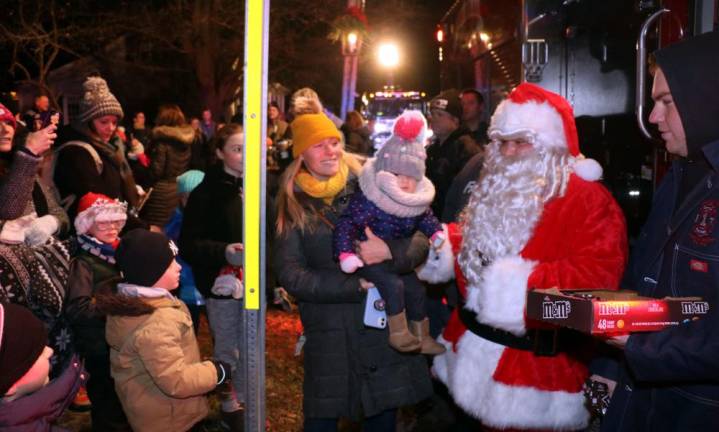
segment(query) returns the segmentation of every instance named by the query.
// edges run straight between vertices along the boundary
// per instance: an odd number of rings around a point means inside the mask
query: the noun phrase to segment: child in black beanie
[[[108,314],[106,336],[111,349],[110,353],[112,372],[118,394],[131,425],[134,431],[186,431],[206,417],[209,411],[206,393],[230,380],[230,369],[220,362],[201,361],[198,346],[189,312],[185,304],[169,292],[178,287],[181,267],[175,259],[177,248],[165,235],[136,228],[122,238],[115,257],[124,281],[118,285],[118,295],[105,305]]]

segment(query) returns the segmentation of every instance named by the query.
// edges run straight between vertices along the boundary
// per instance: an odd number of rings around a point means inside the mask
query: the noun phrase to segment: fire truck
[[[391,133],[392,126],[396,118],[406,110],[417,110],[422,111],[426,116],[427,110],[426,92],[416,91],[403,91],[394,86],[385,86],[382,90],[373,92],[366,93],[362,95],[362,108],[363,114],[369,121],[372,126],[371,137],[372,142],[375,149],[379,149],[389,137]]]
[[[654,188],[668,167],[671,158],[660,144],[655,130],[646,120],[651,107],[650,93],[651,81],[647,66],[651,51],[693,35],[717,29],[719,1],[712,0],[457,0],[440,20],[437,29],[438,54],[441,66],[440,79],[442,88],[474,87],[485,96],[485,114],[488,118],[496,106],[513,87],[523,82],[532,82],[564,96],[573,105],[583,154],[601,163],[604,168],[604,181],[624,210],[631,238],[636,235],[648,212]]]

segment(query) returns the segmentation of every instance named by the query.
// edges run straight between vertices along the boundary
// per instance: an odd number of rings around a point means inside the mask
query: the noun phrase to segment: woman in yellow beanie
[[[395,431],[397,407],[419,402],[433,393],[425,358],[415,354],[401,354],[389,347],[387,329],[364,328],[363,321],[365,292],[358,276],[344,274],[332,255],[332,231],[356,187],[360,165],[354,157],[344,152],[341,133],[324,113],[315,93],[308,92],[292,101],[298,117],[291,123],[294,160],[284,173],[280,184],[275,240],[273,244],[273,266],[281,285],[298,300],[305,337],[303,410],[305,419],[304,431],[335,430],[340,417],[364,421],[364,430]],[[421,236],[385,242],[369,232],[367,241],[359,244],[357,252],[365,263],[389,262],[398,273],[409,273],[424,260],[427,250],[427,239]]]

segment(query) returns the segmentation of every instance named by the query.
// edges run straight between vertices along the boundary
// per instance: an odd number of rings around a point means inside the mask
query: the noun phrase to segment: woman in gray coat
[[[338,417],[347,417],[354,420],[364,419],[364,431],[395,431],[397,408],[419,402],[431,396],[432,388],[426,361],[420,354],[400,354],[388,345],[388,331],[363,326],[365,292],[358,276],[343,273],[332,255],[332,230],[355,188],[355,175],[360,169],[358,162],[343,152],[340,132],[322,112],[318,101],[311,101],[317,107],[311,113],[298,116],[292,123],[294,161],[284,173],[278,200],[277,235],[274,244],[274,267],[281,285],[298,300],[305,336],[303,408],[306,432],[337,430]],[[358,252],[367,264],[389,260],[399,273],[411,272],[426,256],[428,240],[422,236],[385,243],[370,233],[369,240],[360,246]]]

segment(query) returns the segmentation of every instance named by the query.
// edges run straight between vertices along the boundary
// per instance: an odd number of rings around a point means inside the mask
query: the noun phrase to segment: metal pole
[[[245,132],[244,159],[244,214],[244,225],[243,241],[245,249],[244,266],[244,327],[246,331],[243,357],[245,364],[245,401],[246,405],[244,430],[250,432],[265,431],[265,260],[266,242],[265,211],[266,137],[268,32],[270,0],[246,0],[245,7],[244,108],[243,116]]]
[[[349,55],[343,52],[344,60],[343,76],[342,95],[340,115],[343,122],[346,118],[346,113],[354,109],[354,97],[356,88],[357,70],[357,58],[359,54],[359,47],[358,45],[356,52]],[[358,7],[362,10],[364,10],[364,0],[347,0],[347,7]],[[347,42],[343,40],[342,42],[343,46]],[[345,38],[346,34],[341,37]]]
[[[348,91],[347,107],[346,110],[348,112],[354,110],[355,106],[355,96],[357,79],[358,59],[358,53],[351,57],[351,64],[350,83]]]
[[[347,107],[349,104],[349,90],[351,78],[351,55],[344,55],[343,77],[342,92],[341,108],[340,113],[340,118],[344,121],[346,117],[347,111]]]

